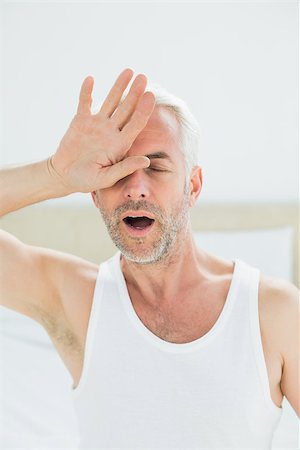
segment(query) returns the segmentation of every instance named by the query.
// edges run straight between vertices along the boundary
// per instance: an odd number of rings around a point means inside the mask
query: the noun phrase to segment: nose
[[[145,175],[142,168],[142,170],[137,170],[126,178],[126,182],[124,188],[124,196],[127,200],[129,198],[132,200],[137,200],[142,198],[144,199],[149,197],[149,189]]]

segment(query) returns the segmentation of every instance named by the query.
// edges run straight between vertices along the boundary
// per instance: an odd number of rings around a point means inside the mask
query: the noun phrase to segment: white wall
[[[2,57],[2,91],[1,102],[3,117],[1,164],[21,163],[42,159],[54,152],[74,113],[80,86],[84,77],[89,74],[95,77],[95,103],[99,105],[119,72],[127,66],[145,74],[186,101],[199,121],[202,132],[202,160],[204,184],[200,201],[296,201],[298,184],[297,161],[297,53],[298,2],[285,0],[281,1],[227,2],[223,1],[189,2],[108,2],[3,2],[2,7],[3,19],[2,36],[4,47]],[[80,194],[55,202],[75,201],[90,202],[89,196]]]

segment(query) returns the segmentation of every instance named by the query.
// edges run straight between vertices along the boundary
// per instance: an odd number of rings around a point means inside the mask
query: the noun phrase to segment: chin
[[[127,260],[135,263],[136,264],[143,265],[147,265],[154,264],[159,262],[164,258],[162,257],[152,257],[152,255],[148,256],[150,257],[145,257],[145,255],[134,255],[131,253],[129,254],[123,253],[123,255]]]
[[[169,256],[170,245],[166,245],[166,242],[162,242],[156,247],[152,245],[149,249],[149,244],[144,246],[141,242],[138,248],[133,248],[129,245],[123,245],[119,246],[115,243],[118,247],[122,254],[127,260],[141,265],[154,264],[159,263],[164,260]]]

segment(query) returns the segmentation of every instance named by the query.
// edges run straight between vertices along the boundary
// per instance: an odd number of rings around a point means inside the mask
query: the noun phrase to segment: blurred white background
[[[298,1],[217,1],[180,2],[56,2],[3,1],[2,6],[2,75],[1,106],[3,119],[1,164],[29,162],[45,158],[55,151],[76,109],[79,90],[85,76],[91,75],[95,77],[94,106],[99,106],[120,71],[127,67],[146,74],[149,78],[185,100],[198,120],[202,131],[202,160],[204,183],[200,201],[296,201],[298,189],[297,148],[297,53]],[[90,196],[79,194],[67,198],[50,201],[55,203],[76,202],[91,202]]]
[[[1,18],[1,72],[0,111],[1,117],[0,140],[1,146],[0,165],[25,163],[44,159],[54,152],[76,110],[79,91],[83,79],[88,75],[95,77],[94,110],[100,105],[118,74],[128,66],[138,73],[145,73],[150,80],[161,85],[184,100],[199,121],[202,138],[202,161],[204,185],[198,202],[297,202],[298,195],[298,1],[278,1],[197,1],[133,2],[121,1],[49,2],[41,1],[2,1],[0,6]],[[287,404],[286,411],[274,442],[274,448],[295,449],[297,419]],[[64,205],[69,203],[91,204],[90,195],[77,194],[66,198],[51,200],[44,203]],[[8,369],[18,373],[23,371],[7,364],[8,379],[13,380]],[[11,422],[12,435],[16,436],[15,423]],[[15,364],[21,363],[15,358]]]

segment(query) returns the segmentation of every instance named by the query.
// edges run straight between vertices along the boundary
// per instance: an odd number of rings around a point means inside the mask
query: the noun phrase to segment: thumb
[[[111,166],[105,168],[106,172],[106,187],[110,187],[123,178],[129,175],[138,170],[149,167],[150,163],[150,159],[144,156],[134,156],[130,157],[126,157],[121,161]]]

